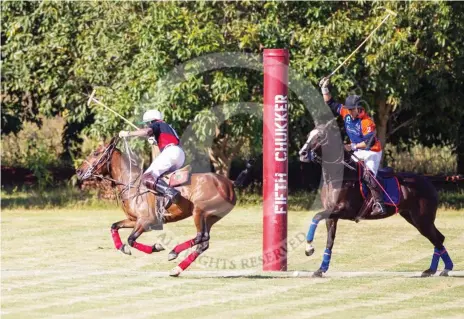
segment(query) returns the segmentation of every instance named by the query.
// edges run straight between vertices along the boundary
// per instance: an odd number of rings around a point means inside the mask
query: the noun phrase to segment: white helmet
[[[155,120],[163,120],[163,116],[161,112],[157,110],[149,110],[145,112],[143,116],[143,122],[149,122]]]

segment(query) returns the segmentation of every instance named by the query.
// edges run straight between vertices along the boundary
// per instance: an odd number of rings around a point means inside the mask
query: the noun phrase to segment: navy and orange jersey
[[[358,118],[353,119],[346,108],[342,104],[335,101],[332,99],[327,102],[327,103],[334,113],[342,116],[347,134],[350,139],[352,143],[358,143],[365,142],[368,146],[365,150],[369,150],[371,151],[378,152],[382,150],[380,142],[375,135],[376,126],[374,122],[371,117],[370,118],[364,110]],[[368,142],[373,140],[373,143],[366,143]],[[369,144],[371,144],[370,148]]]
[[[179,137],[175,131],[170,125],[163,121],[157,121],[150,124],[149,127],[153,130],[153,134],[158,144],[160,151],[162,151],[166,146],[170,144],[179,145]]]

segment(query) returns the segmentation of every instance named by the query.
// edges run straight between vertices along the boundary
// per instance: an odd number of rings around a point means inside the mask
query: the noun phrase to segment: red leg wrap
[[[183,270],[184,270],[189,267],[191,263],[195,261],[196,259],[196,258],[201,254],[196,251],[194,251],[185,259],[179,264],[179,267]]]
[[[181,252],[194,246],[195,243],[194,240],[190,240],[178,245],[174,248],[174,252],[177,254],[179,254]]]
[[[111,232],[113,240],[115,247],[115,248],[119,250],[123,244],[120,238],[120,236],[117,229],[111,229]]]
[[[145,253],[150,254],[154,251],[153,250],[152,246],[150,246],[143,244],[135,242],[134,243],[133,247]]]

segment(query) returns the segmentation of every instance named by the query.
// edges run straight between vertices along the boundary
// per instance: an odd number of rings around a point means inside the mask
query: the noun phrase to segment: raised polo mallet
[[[116,115],[137,130],[139,129],[137,126],[115,111],[109,107],[104,104],[94,97],[96,92],[97,91],[93,90],[87,102],[87,106],[91,107],[90,106],[92,101],[93,102],[101,106],[102,106]],[[153,158],[154,158],[159,155],[160,151],[158,146],[155,144],[151,143],[152,145],[152,154]]]
[[[394,12],[388,9],[384,8],[387,13],[388,13],[384,19],[381,22],[365,39],[346,59],[333,71],[325,78],[329,78],[332,76],[356,53],[372,36],[381,26],[381,25],[385,23],[390,16],[397,16],[397,13]]]
[[[102,106],[113,113],[119,117],[127,123],[137,130],[138,129],[140,129],[134,124],[121,115],[115,111],[98,100],[94,97],[96,92],[97,91],[93,90],[87,102],[87,106],[91,106],[91,102],[93,102],[101,106]]]

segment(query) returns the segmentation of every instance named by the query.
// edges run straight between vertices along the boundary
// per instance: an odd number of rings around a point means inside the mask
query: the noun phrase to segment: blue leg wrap
[[[431,263],[430,268],[431,270],[435,271],[437,270],[440,258],[440,249],[439,249],[435,247],[434,250],[434,254],[433,254]]]
[[[452,261],[447,251],[446,252],[446,248],[442,248],[444,249],[441,252],[441,257],[443,261],[445,264],[445,269],[450,270],[452,270],[454,266]]]
[[[314,238],[315,232],[318,224],[320,220],[313,219],[311,225],[310,224],[309,230],[307,234],[307,240],[308,242],[312,242]]]
[[[326,248],[323,256],[323,260],[320,269],[325,272],[328,270],[330,264],[331,256],[331,250],[327,248]]]

